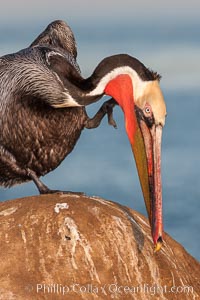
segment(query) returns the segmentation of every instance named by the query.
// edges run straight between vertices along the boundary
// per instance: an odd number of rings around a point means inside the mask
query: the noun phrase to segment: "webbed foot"
[[[108,120],[109,125],[114,126],[112,127],[117,128],[116,122],[115,121],[113,117],[113,109],[115,105],[118,105],[116,101],[112,98],[111,99],[103,103],[103,104],[99,110],[93,118],[88,118],[86,121],[85,126],[87,129],[91,129],[95,128],[99,126],[104,116],[107,114]]]

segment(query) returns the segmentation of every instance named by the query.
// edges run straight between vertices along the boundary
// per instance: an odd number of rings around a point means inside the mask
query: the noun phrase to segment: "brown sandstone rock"
[[[72,300],[81,299],[144,299],[200,299],[200,264],[185,251],[183,247],[166,234],[164,245],[160,252],[154,254],[152,240],[147,219],[135,211],[115,203],[94,197],[56,194],[24,198],[0,203],[0,299],[7,300],[68,299]]]

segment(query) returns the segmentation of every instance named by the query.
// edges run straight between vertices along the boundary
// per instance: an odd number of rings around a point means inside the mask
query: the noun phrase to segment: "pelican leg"
[[[27,174],[33,181],[37,187],[41,195],[42,194],[48,194],[54,192],[51,190],[44,184],[42,182],[36,174],[35,172],[29,169],[27,169]]]
[[[63,191],[58,190],[54,190],[50,189],[43,183],[42,182],[36,174],[35,172],[29,169],[27,169],[27,174],[33,181],[34,182],[38,189],[40,194],[53,194],[58,193],[63,194],[67,194],[74,195],[72,194],[79,195],[84,195],[84,193],[82,192]]]
[[[118,104],[112,97],[111,99],[103,103],[103,104],[99,110],[95,115],[93,118],[89,118],[87,119],[85,124],[85,128],[90,129],[92,129],[98,127],[100,124],[105,115],[107,114],[108,118],[108,123],[115,128],[117,128],[116,122],[115,121],[113,117],[113,109],[115,105],[119,105]]]

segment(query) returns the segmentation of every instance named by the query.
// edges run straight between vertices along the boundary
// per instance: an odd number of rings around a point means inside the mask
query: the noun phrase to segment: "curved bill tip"
[[[154,253],[159,251],[161,249],[163,242],[162,237],[159,237],[156,244],[155,243],[154,249]]]

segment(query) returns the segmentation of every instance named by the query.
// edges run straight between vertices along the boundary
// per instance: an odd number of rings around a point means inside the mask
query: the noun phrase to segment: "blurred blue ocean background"
[[[163,134],[162,168],[164,215],[164,223],[165,231],[183,245],[190,254],[200,260],[200,241],[199,237],[200,225],[200,160],[199,156],[200,140],[200,46],[200,19],[198,15],[200,11],[200,5],[196,2],[197,8],[192,11],[189,5],[183,4],[182,13],[178,9],[178,1],[168,1],[172,8],[157,6],[148,6],[148,11],[143,10],[148,1],[142,1],[144,8],[140,4],[137,10],[136,1],[125,1],[109,11],[105,10],[106,1],[102,1],[102,6],[86,1],[87,5],[94,5],[90,11],[83,7],[80,1],[75,1],[79,9],[76,13],[75,5],[60,1],[46,9],[47,1],[40,2],[36,1],[33,7],[23,9],[24,1],[20,1],[21,10],[14,5],[12,12],[8,10],[0,12],[0,56],[9,53],[15,52],[28,46],[42,30],[46,27],[48,23],[56,19],[62,19],[68,22],[76,37],[78,48],[78,62],[85,77],[90,75],[99,62],[105,57],[117,53],[127,53],[136,57],[149,67],[162,75],[161,85],[166,101],[168,114]],[[146,215],[144,204],[130,146],[124,128],[123,114],[120,108],[115,108],[114,115],[118,126],[117,130],[107,125],[106,117],[100,127],[94,130],[84,130],[79,141],[74,150],[56,170],[43,178],[43,182],[51,188],[65,190],[83,191],[90,195],[98,195],[130,207]],[[31,195],[38,194],[33,182],[8,189],[0,188],[0,201]],[[106,97],[96,104],[88,107],[87,111],[90,116],[94,115]],[[107,5],[116,5],[113,0]],[[11,17],[8,21],[8,13]]]

